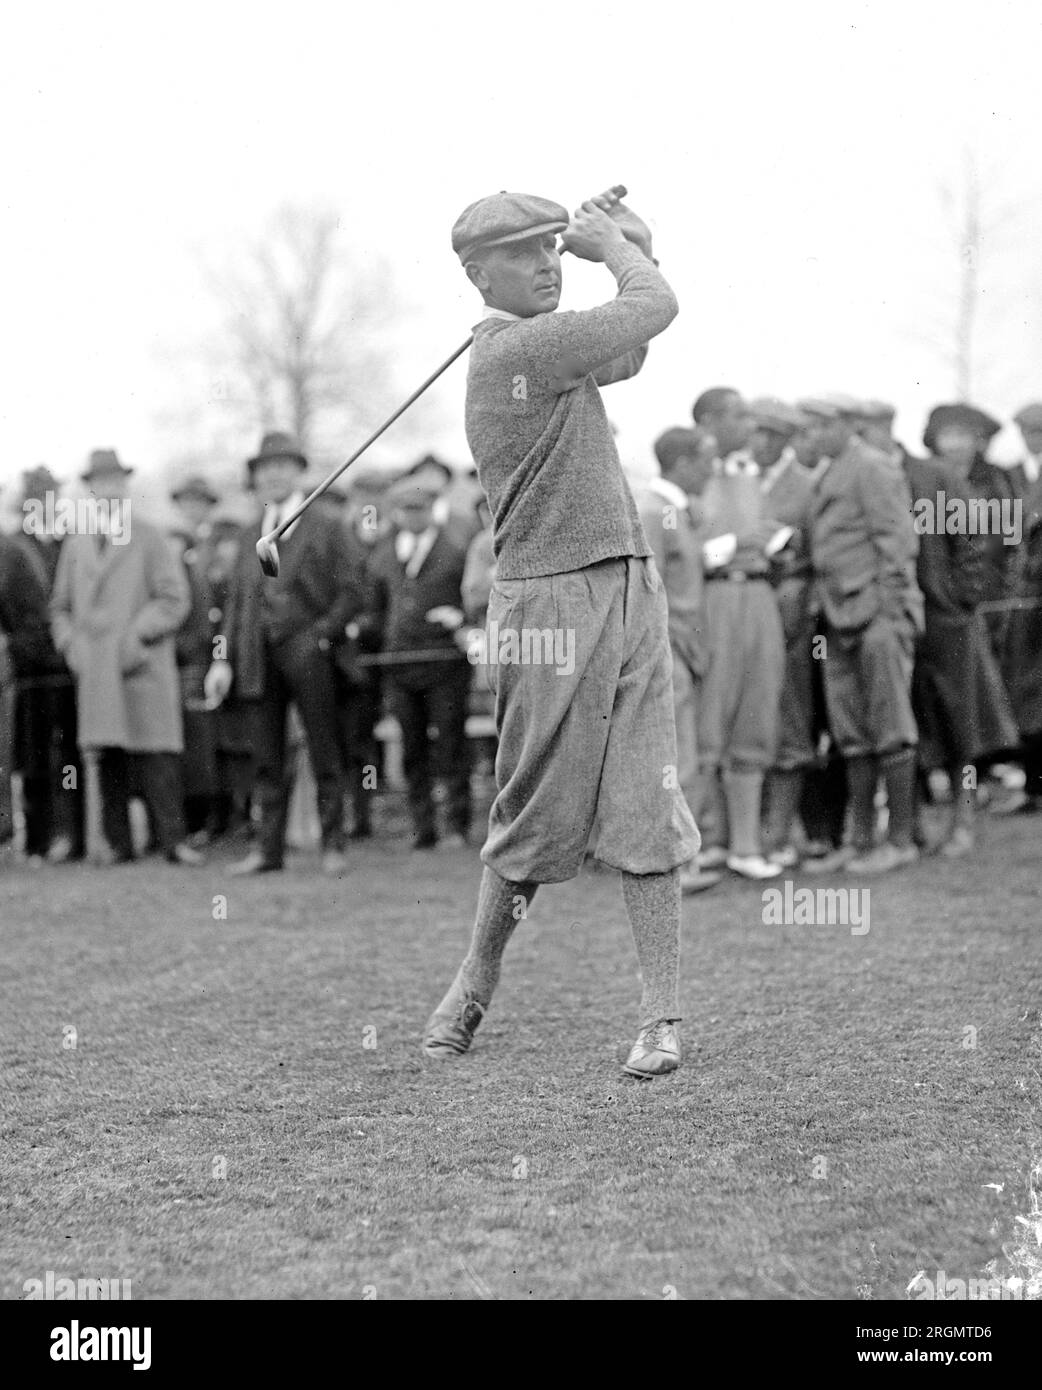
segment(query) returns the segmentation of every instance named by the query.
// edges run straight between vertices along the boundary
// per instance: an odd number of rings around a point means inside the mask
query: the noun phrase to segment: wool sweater
[[[493,517],[493,541],[498,578],[506,580],[545,576],[579,569],[611,557],[651,555],[621,464],[598,387],[634,375],[643,363],[648,340],[664,330],[677,314],[677,301],[663,276],[635,245],[628,242],[613,248],[604,262],[619,284],[616,299],[588,311],[545,313],[512,321],[490,316],[477,324],[469,363],[466,409],[466,434]]]

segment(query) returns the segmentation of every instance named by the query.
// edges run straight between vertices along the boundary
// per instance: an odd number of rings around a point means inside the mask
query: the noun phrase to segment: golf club
[[[419,397],[441,375],[469,348],[473,341],[473,334],[457,348],[349,458],[332,472],[307,496],[299,506],[272,531],[261,536],[254,547],[264,575],[277,578],[280,566],[277,541],[314,501],[326,491]],[[614,186],[598,196],[609,198],[614,206],[628,193],[622,184]]]

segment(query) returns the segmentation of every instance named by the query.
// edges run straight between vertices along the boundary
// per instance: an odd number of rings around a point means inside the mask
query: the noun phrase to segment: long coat
[[[1042,477],[1023,498],[1023,539],[1015,554],[1014,571],[1014,600],[1016,605],[1010,615],[1004,655],[1004,672],[1018,726],[1023,736],[1035,736],[1042,732]]]
[[[119,747],[132,752],[181,752],[183,747],[180,687],[175,660],[175,635],[189,611],[188,589],[182,567],[160,530],[135,517],[126,544],[108,543],[100,554],[96,537],[88,534],[69,535],[62,549],[51,604],[52,633],[56,644],[76,678],[81,748]]]

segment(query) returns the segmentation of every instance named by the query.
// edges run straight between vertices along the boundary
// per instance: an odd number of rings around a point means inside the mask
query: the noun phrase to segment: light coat
[[[188,588],[180,562],[159,530],[135,517],[126,544],[108,543],[100,554],[96,535],[70,535],[62,547],[51,604],[53,640],[76,678],[80,748],[116,747],[132,752],[182,752],[183,742],[180,687],[176,666],[174,637],[189,612]]]

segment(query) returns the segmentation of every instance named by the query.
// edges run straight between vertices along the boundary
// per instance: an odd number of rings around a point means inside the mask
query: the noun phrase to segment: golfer
[[[665,594],[617,455],[598,387],[633,376],[645,361],[647,342],[666,328],[677,314],[677,299],[651,257],[651,236],[644,223],[609,194],[585,202],[570,220],[565,208],[544,198],[505,192],[482,199],[465,209],[452,230],[452,245],[486,304],[471,350],[466,401],[466,434],[492,514],[497,573],[488,608],[489,632],[496,623],[500,643],[487,653],[496,693],[498,795],[491,810],[473,940],[453,983],[428,1024],[423,1048],[430,1057],[454,1058],[467,1050],[493,995],[505,946],[539,886],[576,877],[596,827],[596,857],[619,870],[643,981],[639,1035],[624,1067],[632,1076],[649,1077],[675,1069],[680,1061],[678,989],[680,902],[679,867],[692,862],[701,842],[676,776],[676,743]],[[565,251],[606,266],[618,285],[615,299],[589,311],[556,313],[563,278],[558,233]],[[571,653],[567,664],[550,660],[551,650]],[[525,641],[550,630],[554,642]]]

